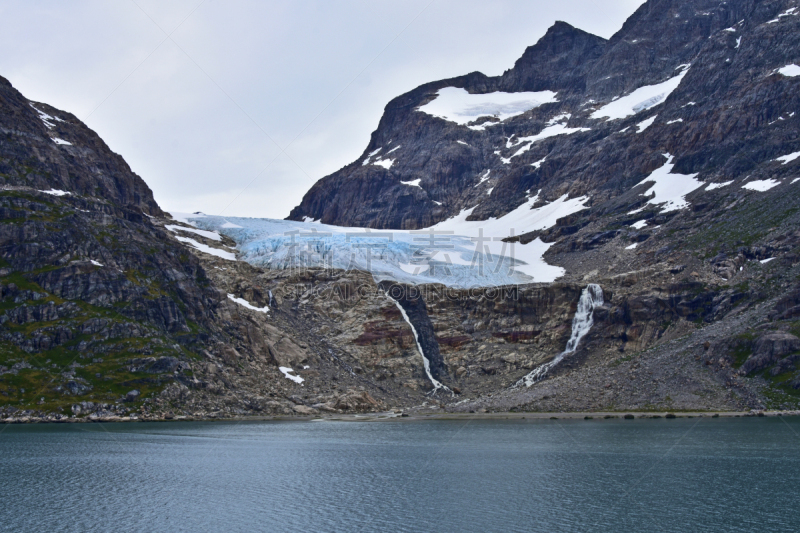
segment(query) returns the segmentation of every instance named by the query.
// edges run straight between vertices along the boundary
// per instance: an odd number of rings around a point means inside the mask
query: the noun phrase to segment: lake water
[[[386,421],[369,423],[325,422],[162,423],[0,426],[0,528],[4,531],[194,531],[399,532],[722,531],[797,531],[800,527],[800,418],[762,418],[728,419],[695,419]]]

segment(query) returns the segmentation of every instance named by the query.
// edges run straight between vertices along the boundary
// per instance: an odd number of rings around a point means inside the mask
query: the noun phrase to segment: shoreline
[[[542,412],[503,412],[481,413],[441,412],[409,412],[396,411],[368,413],[309,415],[291,415],[219,417],[168,416],[140,418],[122,417],[103,417],[63,418],[57,419],[53,416],[41,417],[0,418],[0,424],[72,424],[95,423],[185,422],[252,422],[285,421],[307,422],[318,421],[359,422],[446,420],[563,420],[656,419],[691,418],[736,418],[800,416],[799,410],[754,411],[635,411]]]

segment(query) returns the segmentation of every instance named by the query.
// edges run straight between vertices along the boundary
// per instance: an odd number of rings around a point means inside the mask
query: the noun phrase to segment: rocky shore
[[[488,412],[484,411],[465,413],[411,408],[407,411],[396,411],[353,414],[338,414],[254,416],[239,417],[195,416],[175,416],[168,414],[161,416],[91,416],[81,418],[47,414],[0,418],[0,424],[30,424],[53,423],[63,424],[86,423],[178,422],[207,421],[230,422],[284,421],[338,421],[365,422],[395,420],[404,421],[439,420],[560,420],[657,419],[692,418],[786,417],[800,416],[800,410],[703,411],[648,412],[634,411],[565,412]]]

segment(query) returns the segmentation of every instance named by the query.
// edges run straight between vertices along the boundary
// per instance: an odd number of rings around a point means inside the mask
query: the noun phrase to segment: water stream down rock
[[[593,325],[593,312],[595,307],[604,304],[602,288],[596,284],[590,284],[582,291],[572,323],[572,332],[565,349],[551,361],[537,367],[517,382],[513,387],[518,387],[524,384],[528,388],[545,377],[547,373],[568,355],[575,352],[581,339],[587,334]]]
[[[403,287],[399,285],[389,285],[385,283],[381,286],[384,288],[386,297],[395,304],[405,321],[411,328],[417,348],[422,358],[425,372],[433,387],[429,394],[434,395],[441,389],[454,395],[453,391],[437,379],[445,368],[435,340],[433,329],[424,307],[424,302],[419,298],[407,298],[405,293],[392,295],[391,288]],[[412,303],[422,303],[422,313],[414,313],[417,322],[426,321],[428,336],[424,330],[419,332],[405,306],[414,312]],[[423,343],[428,349],[427,355]]]

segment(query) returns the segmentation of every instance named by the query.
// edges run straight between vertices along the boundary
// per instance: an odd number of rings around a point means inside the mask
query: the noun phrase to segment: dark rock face
[[[746,360],[741,369],[744,374],[748,374],[762,370],[778,362],[787,355],[800,351],[800,339],[793,335],[786,333],[771,333],[761,337],[755,342],[754,349],[754,353]],[[793,366],[794,359],[785,362],[786,367]],[[780,368],[776,375],[781,372]]]
[[[602,56],[608,41],[604,39],[575,28],[565,22],[557,21],[537,44],[526,49],[513,68],[502,75],[499,84],[499,90],[510,92],[552,90],[571,90],[585,85],[586,67]]]
[[[744,178],[763,179],[770,175],[769,160],[799,150],[796,124],[800,115],[788,115],[800,107],[798,79],[775,74],[776,70],[797,61],[796,51],[800,43],[800,17],[786,15],[774,23],[768,22],[793,5],[787,1],[732,0],[728,2],[648,0],[608,42],[559,22],[535,45],[527,49],[512,69],[495,78],[476,73],[426,84],[391,101],[361,158],[315,184],[288,217],[294,221],[309,217],[331,224],[404,229],[423,228],[474,207],[470,220],[483,220],[510,212],[538,189],[543,201],[552,201],[564,194],[574,197],[588,194],[592,210],[597,214],[630,208],[639,195],[630,189],[664,162],[663,153],[675,155],[675,173],[699,173],[700,180],[715,182]],[[548,103],[479,132],[418,110],[445,87],[463,88],[471,93],[512,92],[549,90],[557,92],[558,103]],[[688,70],[679,87],[662,103],[622,119],[608,120],[591,116],[596,109],[643,86],[661,83],[678,75],[689,64]],[[547,138],[533,143],[528,151],[512,158],[521,145],[514,145],[514,139],[538,134],[556,119],[568,127],[591,130]],[[369,155],[376,151],[394,161],[389,169],[368,162]],[[636,124],[653,117],[654,124],[638,133]],[[419,179],[419,187],[401,184]],[[479,118],[477,124],[497,119]]]
[[[152,195],[152,191],[139,176],[133,173],[122,157],[112,152],[97,135],[73,115],[45,104],[27,100],[4,78],[0,77],[0,185],[26,186],[42,190],[58,189],[78,195],[100,198],[122,206],[133,208],[152,216],[162,214]]]
[[[437,380],[441,380],[447,373],[447,367],[440,352],[438,341],[436,337],[433,324],[428,314],[426,303],[421,294],[415,287],[406,285],[387,282],[380,282],[379,287],[401,306],[405,312],[417,335],[417,339],[429,363],[431,376]]]

